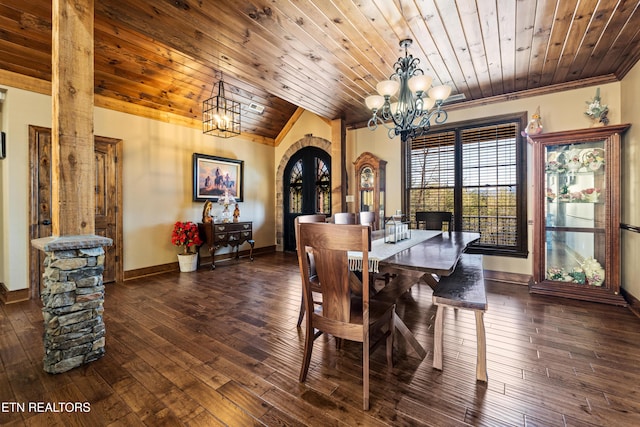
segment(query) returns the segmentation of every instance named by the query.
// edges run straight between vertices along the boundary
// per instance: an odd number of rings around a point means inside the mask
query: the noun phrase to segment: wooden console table
[[[215,269],[215,251],[221,247],[229,246],[236,247],[236,259],[239,259],[239,249],[240,245],[246,242],[251,246],[249,257],[253,262],[253,250],[255,242],[252,238],[252,222],[238,222],[234,223],[199,223],[198,225],[201,238],[208,246],[212,261],[211,270]]]

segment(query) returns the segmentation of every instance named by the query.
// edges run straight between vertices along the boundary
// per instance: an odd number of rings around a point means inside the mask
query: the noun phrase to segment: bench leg
[[[483,317],[484,312],[480,310],[475,310],[477,340],[477,356],[476,377],[478,381],[488,382],[486,356],[486,338]]]
[[[437,369],[442,370],[443,360],[443,333],[444,311],[445,307],[442,305],[437,305],[437,309],[435,321],[434,336],[434,347],[433,364],[433,368]]]

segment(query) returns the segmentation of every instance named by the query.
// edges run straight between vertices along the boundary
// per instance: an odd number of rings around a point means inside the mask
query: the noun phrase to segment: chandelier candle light
[[[442,85],[431,87],[432,77],[425,75],[423,70],[418,67],[420,60],[408,54],[408,48],[413,43],[411,39],[400,40],[400,46],[405,49],[405,56],[398,59],[394,65],[395,71],[388,80],[379,82],[376,87],[378,94],[369,96],[365,99],[366,106],[372,110],[373,115],[368,124],[368,128],[373,131],[381,124],[388,129],[389,139],[401,134],[402,139],[423,135],[429,131],[432,118],[435,124],[443,124],[447,119],[447,113],[442,108],[442,104],[449,96],[451,92],[451,87],[447,85]],[[392,102],[392,98],[397,93],[397,101]],[[386,124],[392,122],[393,126]]]

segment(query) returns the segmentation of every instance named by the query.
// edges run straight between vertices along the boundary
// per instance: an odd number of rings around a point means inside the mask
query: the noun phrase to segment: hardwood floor
[[[296,328],[301,288],[296,260],[293,254],[258,255],[253,263],[245,259],[218,264],[214,272],[205,268],[193,273],[172,273],[107,285],[104,316],[107,330],[106,355],[100,360],[60,375],[49,375],[42,370],[42,316],[38,301],[0,306],[0,426],[165,426],[267,425],[271,426],[432,425],[549,426],[640,425],[640,321],[628,309],[529,294],[525,286],[488,283],[489,308],[485,316],[489,382],[475,383],[475,323],[471,312],[447,310],[445,322],[444,371],[432,370],[433,323],[436,309],[431,303],[431,288],[417,285],[398,305],[397,311],[429,353],[423,361],[411,354],[398,334],[395,369],[387,371],[383,347],[372,354],[371,375],[371,411],[361,411],[361,347],[348,342],[338,352],[332,339],[318,338],[306,384],[298,383],[304,332]],[[52,412],[66,407],[59,402],[89,402],[84,411]],[[40,403],[44,408],[28,407]]]

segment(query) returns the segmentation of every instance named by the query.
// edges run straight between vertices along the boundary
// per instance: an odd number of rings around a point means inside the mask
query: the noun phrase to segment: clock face
[[[361,188],[372,188],[374,185],[374,174],[372,169],[368,165],[361,170],[360,179],[360,184]]]

